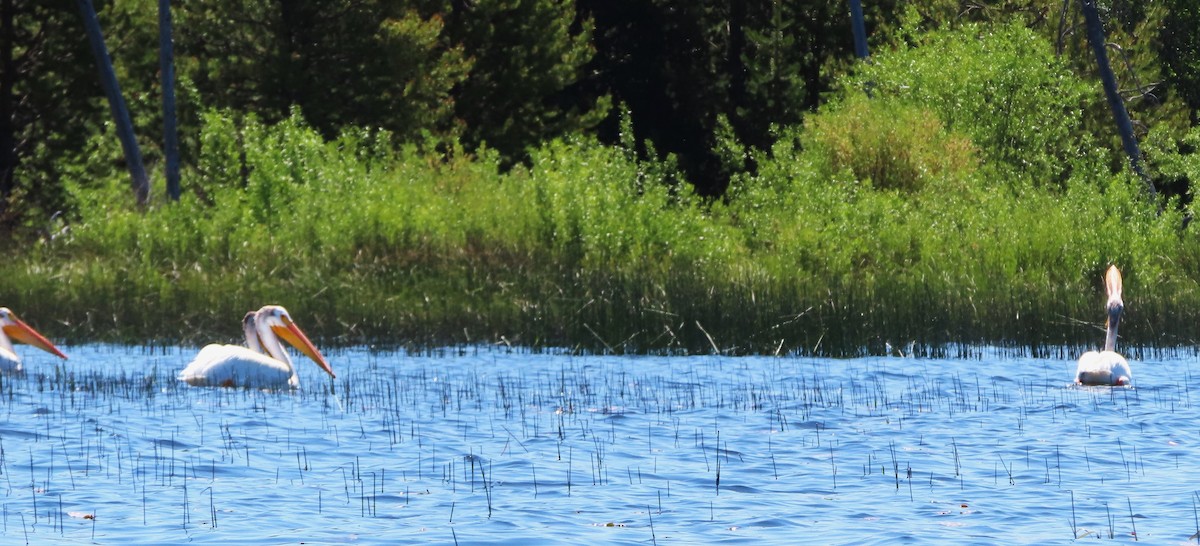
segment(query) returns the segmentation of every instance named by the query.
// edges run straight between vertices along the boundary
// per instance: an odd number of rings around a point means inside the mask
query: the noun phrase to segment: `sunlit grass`
[[[728,202],[703,203],[670,183],[675,175],[670,166],[633,160],[624,150],[585,141],[552,144],[534,153],[532,166],[501,174],[495,157],[457,155],[442,163],[414,150],[391,153],[364,134],[324,144],[299,121],[268,128],[248,120],[240,126],[247,159],[245,180],[198,179],[206,194],[138,211],[116,187],[64,235],[17,253],[4,268],[4,299],[53,334],[83,340],[202,342],[236,335],[235,318],[266,301],[287,304],[313,334],[334,343],[420,346],[487,343],[574,347],[580,350],[835,354],[883,353],[903,348],[936,353],[948,344],[1047,345],[1092,344],[1101,320],[1100,272],[1112,261],[1126,271],[1128,320],[1121,331],[1128,344],[1186,343],[1193,338],[1197,245],[1177,214],[1141,201],[1136,184],[1117,175],[1098,189],[1092,180],[1072,180],[1065,190],[992,188],[977,174],[947,182],[945,174],[905,191],[871,188],[844,174],[825,172],[788,138],[759,160],[759,169]]]

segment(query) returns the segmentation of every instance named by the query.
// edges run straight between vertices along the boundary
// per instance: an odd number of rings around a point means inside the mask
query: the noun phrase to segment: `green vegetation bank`
[[[185,128],[184,198],[174,203],[158,195],[146,209],[134,204],[115,138],[100,126],[60,152],[44,148],[28,157],[8,198],[9,231],[0,300],[47,333],[71,341],[194,343],[236,339],[240,315],[269,301],[285,305],[309,333],[327,343],[423,348],[463,344],[566,347],[584,351],[803,354],[946,354],[984,343],[1037,351],[1099,344],[1102,334],[1102,271],[1113,262],[1125,272],[1127,317],[1121,331],[1126,348],[1195,346],[1200,323],[1200,236],[1191,220],[1191,181],[1200,179],[1195,106],[1164,83],[1154,105],[1131,100],[1152,178],[1141,180],[1126,167],[1097,82],[1088,72],[1079,36],[1057,33],[1014,3],[975,19],[933,4],[877,18],[870,62],[828,56],[800,99],[789,103],[763,83],[763,99],[791,105],[758,132],[747,129],[764,118],[729,105],[701,116],[704,153],[692,154],[655,130],[639,129],[639,109],[614,87],[582,108],[525,114],[496,126],[428,108],[396,109],[414,92],[434,106],[466,98],[472,55],[436,44],[453,20],[415,15],[391,20],[392,31],[427,37],[430,52],[456,56],[456,86],[379,86],[392,103],[358,104],[359,119],[314,119],[299,99],[255,109],[270,93],[239,88],[255,100],[203,99],[200,73],[182,70],[196,116]],[[1175,72],[1162,56],[1131,47],[1130,65],[1168,81],[1186,81],[1186,61]],[[572,10],[568,51],[602,42]],[[1134,36],[1165,15],[1144,12],[1113,32],[1117,38]],[[780,21],[775,41],[803,51],[799,43]],[[786,83],[803,72],[789,75],[750,72],[748,77]],[[39,179],[55,191],[38,194]],[[324,101],[342,96],[326,87]]]

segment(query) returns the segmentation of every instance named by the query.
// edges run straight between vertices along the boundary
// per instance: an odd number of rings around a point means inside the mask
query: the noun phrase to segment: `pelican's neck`
[[[0,348],[12,355],[14,360],[19,363],[21,359],[17,355],[14,347],[9,337],[4,333],[3,328],[0,328]]]
[[[249,349],[257,353],[265,353],[259,337],[259,333],[256,324],[255,316],[252,311],[244,317],[243,324],[244,335],[246,340],[246,344]]]
[[[1116,346],[1117,332],[1117,328],[1111,325],[1107,328],[1107,332],[1104,347],[1104,351],[1115,351]]]
[[[20,373],[24,370],[20,356],[16,354],[12,345],[7,336],[3,332],[0,328],[0,371],[7,373]]]
[[[1123,309],[1123,305],[1118,293],[1110,298],[1107,306],[1108,314],[1108,319],[1106,323],[1106,335],[1104,347],[1104,351],[1115,351],[1118,332],[1118,327]]]
[[[272,357],[284,363],[290,371],[292,381],[296,380],[297,373],[286,351],[282,345],[278,337],[270,327],[266,321],[261,319],[256,321],[257,336],[263,350]]]

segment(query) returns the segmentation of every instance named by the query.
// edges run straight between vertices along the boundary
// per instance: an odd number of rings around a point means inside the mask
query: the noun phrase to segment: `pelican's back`
[[[202,349],[191,363],[179,374],[178,379],[194,386],[216,386],[262,388],[294,388],[298,386],[298,381],[291,366],[283,362],[241,346],[210,344]]]
[[[1129,385],[1132,379],[1131,369],[1125,358],[1113,351],[1090,351],[1083,354],[1078,361],[1076,379],[1076,384],[1087,385],[1099,385],[1116,386]]]

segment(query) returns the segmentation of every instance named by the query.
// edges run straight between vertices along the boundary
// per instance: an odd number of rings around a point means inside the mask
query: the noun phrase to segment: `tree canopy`
[[[1028,161],[1040,184],[1062,184],[1070,162],[1038,149],[1051,140],[1112,149],[1112,168],[1120,169],[1119,149],[1097,87],[1038,88],[1041,76],[1028,73],[1059,62],[1092,83],[1095,62],[1087,54],[1078,3],[1041,0],[960,3],[941,0],[866,3],[867,29],[872,51],[927,55],[942,56],[948,69],[941,76],[979,79],[976,90],[954,97],[937,95],[936,74],[906,74],[855,61],[848,6],[842,1],[720,1],[697,3],[674,0],[300,0],[198,0],[173,6],[184,167],[195,167],[203,111],[218,109],[276,124],[298,113],[327,139],[357,129],[386,133],[393,146],[417,146],[437,153],[495,151],[507,168],[530,161],[530,150],[554,139],[586,135],[611,143],[632,137],[641,156],[674,160],[696,194],[724,197],[732,180],[755,169],[753,150],[771,150],[782,128],[798,125],[833,97],[837,81],[852,81],[872,92],[928,100],[950,129],[963,129],[983,153],[1014,164]],[[88,187],[89,179],[120,169],[78,13],[63,4],[2,0],[0,16],[0,227],[10,234],[27,233],[57,214],[73,212],[71,187]],[[1192,2],[1145,3],[1114,0],[1101,5],[1122,93],[1141,137],[1157,139],[1148,153],[1194,154],[1183,134],[1197,121],[1200,81],[1200,16]],[[156,3],[145,0],[95,2],[152,171],[161,164]],[[996,54],[1011,57],[1012,71],[984,76],[957,65],[964,49],[981,46],[941,32],[977,24],[977,33],[1015,33]],[[1171,169],[1151,173],[1167,194],[1190,197],[1191,177]],[[1069,111],[1051,112],[1047,94],[1065,93],[1078,98]],[[1019,33],[1040,35],[1049,48],[1021,46]],[[204,195],[203,181],[184,179],[184,193]],[[619,121],[627,112],[632,135],[623,135]],[[1150,166],[1172,164],[1173,159],[1150,158]]]

